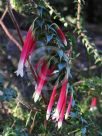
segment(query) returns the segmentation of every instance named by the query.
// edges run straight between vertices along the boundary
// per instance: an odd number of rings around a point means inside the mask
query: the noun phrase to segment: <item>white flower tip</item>
[[[19,69],[16,71],[15,72],[18,77],[20,75],[22,78],[24,76],[23,69],[20,69],[19,71]]]
[[[50,114],[46,114],[46,120],[48,120],[50,116]]]
[[[67,42],[68,41],[64,40],[64,45],[67,46]]]
[[[48,120],[50,116],[50,111],[51,110],[47,109],[46,116],[46,120]]]
[[[58,122],[58,129],[60,129],[62,125],[62,121],[60,119]]]
[[[67,120],[69,115],[67,112],[65,115],[65,120]]]
[[[54,114],[52,117],[52,120],[56,119],[55,118]]]
[[[20,61],[18,65],[18,68],[16,72],[15,72],[18,77],[20,75],[22,78],[24,76],[23,67],[23,63]]]
[[[35,104],[39,98],[39,94],[35,92],[33,97],[34,99]]]
[[[98,107],[91,107],[90,110],[92,112],[98,109],[96,108]]]
[[[53,121],[55,118],[57,122],[59,118],[59,113],[57,109],[56,110],[52,117]]]

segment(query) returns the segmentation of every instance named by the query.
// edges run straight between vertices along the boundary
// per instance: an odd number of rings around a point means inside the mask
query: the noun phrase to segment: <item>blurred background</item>
[[[22,132],[22,136],[33,136],[33,132],[32,127],[33,123],[33,117],[31,117],[30,121],[28,120],[30,115],[29,110],[33,105],[34,108],[34,102],[32,102],[32,97],[34,85],[31,78],[29,82],[29,77],[25,74],[24,78],[17,77],[15,73],[19,59],[20,53],[14,43],[10,41],[8,37],[4,32],[0,25],[0,134],[6,135],[6,133],[13,133],[13,136],[21,136],[20,134],[18,135],[14,134],[17,133]],[[73,37],[72,43],[75,44],[75,53],[80,55],[76,57],[72,67],[72,75],[73,77],[72,82],[76,83],[75,88],[77,94],[75,99],[77,100],[79,108],[84,115],[85,119],[89,121],[89,125],[90,131],[86,136],[102,136],[102,66],[95,64],[93,60],[93,56],[89,56],[87,52],[85,47],[77,37],[77,36],[73,34],[73,28],[69,26],[67,28],[63,27],[63,24],[57,19],[53,20],[66,32],[70,32],[72,38]],[[102,54],[102,0],[86,0],[82,0],[81,23],[86,31],[86,35],[87,35],[91,42],[94,42],[98,51],[101,56]],[[36,121],[35,126],[34,134],[38,136],[44,136],[45,132],[50,134],[45,136],[67,136],[66,134],[71,131],[75,130],[75,132],[68,135],[71,136],[82,136],[79,132],[76,131],[79,127],[83,134],[87,133],[86,132],[86,127],[82,128],[82,123],[80,126],[80,121],[72,119],[65,122],[66,127],[60,131],[56,131],[56,129],[54,125],[50,123],[48,124],[49,130],[46,130],[45,112],[44,108],[46,108],[42,100],[42,104],[38,103],[37,108],[41,107],[41,109],[37,116],[38,120]],[[33,4],[34,1],[37,2],[41,0],[10,0],[12,8],[13,13],[19,25],[22,37],[24,39],[27,33],[29,27],[32,23],[36,16],[35,8]],[[45,0],[59,13],[68,21],[75,23],[76,19],[77,5],[75,0]],[[21,43],[14,25],[10,17],[9,13],[7,13],[4,18],[3,21],[7,29],[14,37],[19,43]],[[0,17],[2,16],[6,8],[7,2],[6,0],[0,0]],[[96,107],[95,111],[90,114],[89,110],[90,108],[92,98],[95,98],[96,102]],[[17,104],[18,100],[23,106],[23,111]],[[27,123],[27,121],[31,124],[25,127],[25,123]],[[31,134],[28,134],[29,129],[31,130]],[[78,115],[73,114],[74,117]],[[34,112],[32,116],[36,114]],[[74,125],[76,121],[77,125]],[[8,136],[12,135],[7,135]]]

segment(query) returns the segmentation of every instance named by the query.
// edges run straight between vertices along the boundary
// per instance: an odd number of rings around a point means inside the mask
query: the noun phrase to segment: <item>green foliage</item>
[[[22,11],[22,7],[25,2],[25,0],[10,0],[10,2],[13,8],[20,12]]]
[[[36,108],[37,106],[38,110],[36,114],[36,117],[35,115],[35,111],[31,111],[17,104],[17,98],[15,98],[15,94],[13,99],[12,100],[11,95],[9,93],[10,89],[6,94],[6,98],[11,98],[11,99],[3,99],[3,101],[5,101],[8,106],[8,109],[10,109],[10,113],[9,118],[8,117],[5,121],[3,117],[0,121],[1,123],[3,120],[4,124],[3,122],[4,125],[0,125],[0,129],[3,129],[2,133],[0,132],[3,136],[30,136],[30,135],[29,131],[34,120],[34,127],[32,131],[32,136],[34,133],[34,135],[38,134],[39,135],[44,135],[48,136],[57,135],[59,136],[63,134],[64,135],[68,134],[70,136],[74,135],[77,136],[85,136],[85,135],[89,136],[101,134],[101,129],[100,122],[98,122],[97,117],[99,113],[102,113],[102,111],[100,110],[102,107],[101,95],[102,91],[102,79],[98,77],[93,77],[95,78],[85,79],[81,80],[83,81],[82,83],[74,86],[76,91],[75,93],[76,93],[73,103],[71,113],[67,121],[64,121],[61,130],[57,130],[57,129],[52,121],[53,120],[51,120],[47,122],[45,120],[45,106],[43,101],[41,99],[41,102],[37,103]],[[96,96],[99,101],[99,106],[96,112],[93,113],[89,112],[90,100],[93,96]],[[3,84],[5,83],[3,82],[2,82]],[[34,119],[34,115],[35,117],[35,119]]]
[[[93,56],[96,64],[99,63],[100,63],[101,66],[102,62],[102,56],[100,56],[98,51],[95,46],[95,44],[90,42],[88,38],[84,33],[81,37],[82,37],[82,42],[85,46],[87,50],[88,54]],[[78,33],[80,37],[82,31],[80,30],[78,30]]]
[[[15,128],[15,129],[10,127],[6,127],[3,132],[3,136],[29,136],[29,135],[26,131],[26,130],[21,129],[20,125],[19,127]]]

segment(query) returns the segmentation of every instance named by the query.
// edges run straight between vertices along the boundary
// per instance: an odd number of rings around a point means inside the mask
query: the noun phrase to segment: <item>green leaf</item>
[[[62,50],[58,50],[57,52],[60,58],[60,59],[64,56],[64,52]]]
[[[59,63],[58,65],[58,69],[61,70],[66,67],[66,64],[64,63]]]
[[[70,33],[67,33],[68,37],[68,38],[70,45],[75,45],[76,41],[75,37]]]
[[[30,121],[31,117],[31,113],[32,113],[31,111],[28,115],[28,116],[26,123],[26,127]]]

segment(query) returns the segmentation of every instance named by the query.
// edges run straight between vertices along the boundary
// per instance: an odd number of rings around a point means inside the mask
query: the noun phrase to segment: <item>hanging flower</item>
[[[66,104],[66,99],[67,97],[65,93],[65,97],[63,105],[61,112],[59,116],[58,125],[58,129],[60,129],[62,125],[64,117],[64,115]]]
[[[38,80],[38,84],[34,93],[33,98],[34,98],[34,102],[36,102],[38,100],[41,93],[43,87],[46,81],[47,74],[48,70],[47,64],[44,63],[41,68],[41,70],[39,74]]]
[[[54,104],[54,100],[56,93],[57,85],[55,85],[52,92],[50,100],[48,106],[46,116],[46,120],[48,120],[49,119],[52,108],[53,104]]]
[[[18,68],[16,72],[17,76],[20,75],[22,78],[24,74],[23,70],[24,66],[24,65],[28,57],[31,53],[33,49],[34,49],[36,44],[36,40],[34,36],[33,35],[32,28],[30,27],[26,37],[24,41],[24,43],[20,58],[18,65]]]
[[[67,119],[71,110],[72,103],[73,97],[73,95],[71,95],[69,101],[67,111],[66,109],[65,119]]]
[[[91,101],[90,111],[95,111],[97,108],[97,101],[96,97],[93,97]]]
[[[57,23],[56,25],[57,30],[56,28],[56,30],[58,35],[65,46],[67,46],[67,41],[65,36],[60,27],[58,27]]]
[[[53,115],[52,119],[54,119],[58,120],[59,119],[59,115],[61,111],[65,97],[66,91],[68,80],[66,78],[63,83],[61,88],[61,92],[59,98],[57,105],[57,107],[54,114]]]

